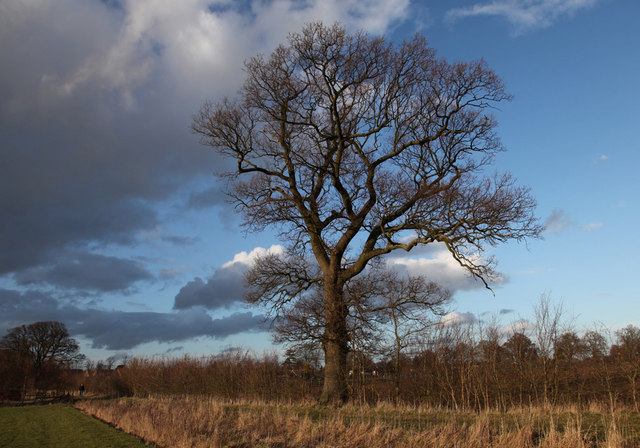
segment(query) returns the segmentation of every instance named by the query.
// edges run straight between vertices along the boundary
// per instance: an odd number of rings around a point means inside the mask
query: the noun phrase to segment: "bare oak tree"
[[[0,339],[0,350],[6,350],[11,356],[15,369],[21,370],[26,383],[27,377],[32,377],[37,388],[46,383],[56,370],[65,367],[71,367],[83,360],[85,356],[80,353],[79,344],[70,336],[64,323],[53,321],[45,321],[17,327],[11,329]]]
[[[421,35],[397,46],[362,32],[349,35],[343,27],[312,23],[288,37],[288,45],[280,45],[269,57],[259,55],[246,62],[246,79],[237,99],[205,104],[191,125],[205,143],[236,162],[235,169],[226,173],[232,186],[231,195],[250,230],[259,231],[269,226],[280,227],[283,239],[290,242],[288,254],[281,260],[263,264],[269,268],[282,267],[277,279],[251,286],[249,298],[272,307],[275,313],[286,304],[299,299],[316,286],[322,288],[324,324],[322,342],[325,355],[323,402],[339,402],[346,399],[346,362],[348,343],[346,283],[364,271],[371,260],[397,250],[409,251],[419,245],[442,243],[462,266],[488,286],[493,266],[479,255],[488,245],[537,236],[542,229],[533,215],[535,203],[526,188],[518,187],[509,174],[483,178],[481,173],[501,146],[495,132],[496,122],[490,112],[494,104],[510,98],[498,76],[482,61],[452,64],[438,58]],[[314,266],[307,264],[313,254]]]

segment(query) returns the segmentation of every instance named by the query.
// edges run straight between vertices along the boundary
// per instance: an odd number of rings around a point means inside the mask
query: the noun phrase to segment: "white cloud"
[[[0,57],[10,66],[23,67],[38,77],[27,86],[25,80],[16,79],[16,88],[24,83],[29,95],[16,91],[11,106],[24,112],[41,106],[42,101],[54,110],[60,102],[66,103],[85,89],[92,91],[116,92],[126,109],[133,110],[139,107],[138,90],[150,88],[151,81],[159,77],[177,93],[202,100],[207,97],[233,94],[243,78],[240,72],[245,60],[259,52],[268,53],[287,38],[288,33],[299,31],[306,22],[319,21],[329,24],[339,21],[352,31],[363,29],[375,34],[383,33],[408,15],[410,0],[250,0],[246,2],[195,0],[149,0],[123,1],[117,9],[103,3],[80,0],[44,0],[37,2],[10,0],[0,3],[0,25],[8,39],[0,49]],[[26,46],[19,36],[27,35],[36,48],[46,49],[45,55],[31,54],[26,58],[11,49]],[[168,91],[155,86],[154,94]],[[34,95],[33,82],[39,82],[38,90]]]
[[[209,309],[230,308],[242,303],[244,295],[245,275],[257,258],[270,254],[280,255],[284,253],[284,248],[279,245],[273,245],[267,249],[258,247],[249,252],[244,251],[235,255],[231,261],[225,263],[219,268],[206,280],[196,277],[181,288],[174,301],[174,309],[189,309],[202,306]]]
[[[557,21],[560,17],[573,14],[577,11],[593,6],[598,0],[495,0],[488,3],[477,3],[470,7],[456,8],[449,10],[446,15],[446,20],[453,21],[467,17],[484,16],[502,16],[511,24],[514,34],[518,35],[529,30],[547,27]]]
[[[522,333],[527,334],[534,330],[535,326],[534,324],[524,319],[521,319],[508,324],[501,327],[500,332],[507,337],[516,333]]]
[[[185,0],[178,2],[166,1],[129,1],[124,4],[124,17],[115,38],[111,34],[100,50],[88,54],[72,73],[65,76],[55,73],[44,74],[43,82],[49,89],[62,96],[71,95],[85,83],[98,83],[105,89],[118,91],[129,108],[135,107],[135,89],[146,82],[153,73],[161,70],[174,79],[176,88],[183,90],[207,91],[212,94],[231,93],[238,87],[239,73],[244,60],[258,52],[268,52],[284,40],[289,32],[299,31],[304,24],[311,21],[322,21],[326,23],[341,22],[351,29],[365,29],[376,34],[383,33],[395,22],[406,17],[410,0],[316,0],[301,2],[293,0],[251,1],[247,7],[220,1],[220,9],[210,8],[210,2],[202,0]],[[61,9],[47,1],[41,8],[49,14]],[[92,18],[105,13],[97,9],[85,13]],[[74,8],[78,0],[66,0],[67,8]]]
[[[256,259],[263,256],[268,255],[280,255],[284,254],[285,250],[283,246],[279,245],[273,245],[267,249],[261,247],[257,247],[249,252],[243,251],[234,255],[234,258],[230,261],[223,264],[221,268],[228,268],[238,263],[248,266],[252,266]]]
[[[467,325],[475,323],[477,320],[476,316],[472,313],[468,312],[462,313],[456,311],[448,313],[439,320],[440,325],[445,326],[462,325],[467,324]]]
[[[404,270],[409,274],[424,276],[427,280],[435,282],[452,291],[461,290],[471,290],[484,288],[484,284],[480,281],[471,276],[471,274],[457,262],[443,244],[433,244],[426,247],[422,253],[428,254],[428,257],[411,258],[407,257],[395,257],[387,259],[390,266]],[[472,257],[473,261],[480,263],[482,261],[479,256]],[[499,284],[505,280],[499,277],[492,282]]]

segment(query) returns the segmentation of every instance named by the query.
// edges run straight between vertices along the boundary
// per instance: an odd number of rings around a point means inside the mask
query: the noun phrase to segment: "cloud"
[[[118,311],[105,312],[98,310],[87,310],[78,314],[80,321],[69,323],[69,330],[72,334],[91,339],[93,348],[103,348],[111,350],[120,350],[129,349],[141,344],[151,342],[176,342],[204,336],[222,340],[228,336],[249,331],[259,331],[265,316],[259,315],[254,315],[250,312],[238,313],[222,318],[214,319],[208,314],[200,309],[191,309],[174,313],[140,312],[135,313]]]
[[[198,277],[186,284],[175,297],[174,309],[182,310],[200,306],[210,309],[228,308],[243,301],[244,289],[244,275],[258,257],[268,254],[280,254],[284,252],[284,248],[279,245],[274,245],[267,249],[259,247],[249,252],[244,251],[236,254],[232,260],[224,264],[214,272],[214,274],[205,281]]]
[[[200,209],[223,204],[226,199],[225,193],[216,185],[205,190],[191,193],[188,199],[186,206],[190,208]]]
[[[255,315],[250,312],[240,312],[215,319],[201,309],[197,308],[182,311],[165,313],[157,312],[129,312],[89,308],[85,309],[71,304],[64,304],[39,291],[20,291],[0,289],[0,331],[4,332],[13,327],[27,323],[45,320],[54,320],[64,322],[73,337],[83,337],[91,341],[93,347],[114,350],[127,350],[147,342],[172,342],[183,341],[198,337],[210,337],[216,339],[223,339],[231,335],[247,332],[263,331],[264,315]]]
[[[20,286],[45,283],[49,285],[76,290],[81,290],[103,292],[110,292],[127,289],[138,281],[151,279],[152,275],[137,261],[129,259],[87,253],[65,254],[49,263],[22,271],[13,277]]]
[[[5,331],[10,328],[24,324],[44,320],[55,320],[59,316],[58,309],[59,303],[48,294],[40,291],[29,290],[25,292],[9,289],[0,288],[0,329]]]
[[[518,35],[531,30],[548,27],[565,16],[569,16],[580,10],[591,7],[596,4],[597,0],[495,0],[490,2],[478,3],[468,7],[450,9],[446,14],[446,20],[453,22],[467,17],[486,16],[497,16],[506,19],[512,27],[513,34]]]
[[[192,269],[185,265],[181,265],[181,266],[174,268],[167,268],[161,269],[160,273],[161,277],[165,279],[169,279],[181,275],[185,272],[187,271],[191,271]]]
[[[569,229],[578,229],[589,232],[597,230],[603,227],[605,223],[599,222],[592,222],[585,224],[579,224],[573,221],[567,213],[561,209],[554,209],[545,222],[545,231],[557,234]]]
[[[456,311],[445,314],[440,320],[439,322],[442,326],[465,325],[469,325],[475,323],[477,320],[476,316],[472,313],[468,312],[462,313]]]
[[[564,210],[560,209],[554,209],[545,222],[545,230],[556,234],[561,232],[575,225],[568,215]]]
[[[17,290],[0,289],[0,329],[44,319],[62,320],[75,333],[89,338],[96,347],[125,348],[149,341],[170,341],[201,336],[220,337],[245,331],[254,331],[262,317],[245,312],[214,319],[201,308],[224,309],[241,298],[241,278],[255,253],[245,254],[220,268],[209,279],[194,279],[177,295],[175,312],[129,312],[78,307],[64,300],[80,290],[97,294],[129,290],[141,281],[162,281],[187,269],[183,266],[153,275],[142,261],[148,245],[192,245],[197,238],[164,234],[177,214],[166,213],[181,197],[193,211],[216,205],[227,220],[234,215],[222,199],[221,187],[213,184],[211,172],[225,167],[214,151],[205,151],[188,131],[191,118],[205,99],[215,100],[234,93],[241,84],[243,61],[259,52],[268,53],[292,31],[298,31],[305,22],[320,20],[326,23],[341,21],[352,31],[363,28],[373,33],[383,33],[407,17],[410,0],[249,0],[241,2],[222,0],[187,0],[176,2],[53,0],[5,0],[0,3],[0,61],[0,211],[0,282],[17,286]],[[139,258],[104,255],[117,253],[121,246],[140,249]]]
[[[530,322],[525,319],[519,319],[509,324],[502,326],[500,330],[503,335],[508,336],[512,335],[516,333],[524,333],[526,334],[534,330],[535,326],[534,324]]]
[[[426,257],[412,258],[396,256],[388,259],[389,265],[407,273],[411,275],[417,275],[424,276],[428,281],[433,281],[454,292],[460,290],[471,290],[484,288],[484,284],[475,278],[454,259],[444,245],[440,244],[431,244],[432,247],[423,249],[419,254],[429,255]],[[504,282],[504,278],[497,276],[492,283],[496,284],[500,284]]]
[[[180,352],[184,350],[184,346],[175,346],[177,347],[172,347],[166,350],[165,353],[168,354],[173,353]]]
[[[214,99],[235,93],[242,80],[241,70],[245,59],[259,52],[268,52],[284,40],[288,32],[299,30],[303,23],[317,19],[330,23],[339,19],[351,29],[365,28],[378,34],[406,16],[410,0],[343,0],[215,2],[196,0],[176,2],[89,2],[82,0],[44,0],[36,2],[9,0],[0,3],[0,27],[3,37],[0,47],[0,145],[3,161],[0,167],[0,207],[3,211],[3,227],[0,236],[0,275],[49,264],[61,250],[133,243],[160,224],[159,208],[173,195],[205,179],[211,184],[211,171],[223,165],[214,152],[202,149],[188,130],[190,119],[205,99]],[[191,207],[205,207],[221,200],[215,188],[191,195]]]
[[[597,230],[603,227],[604,225],[604,223],[600,222],[590,222],[592,223],[585,224],[582,228],[587,231],[592,231]]]

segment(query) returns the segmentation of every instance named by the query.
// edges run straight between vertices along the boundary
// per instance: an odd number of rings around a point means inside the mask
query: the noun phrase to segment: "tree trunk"
[[[394,327],[395,347],[394,374],[395,396],[395,402],[396,406],[399,406],[400,400],[400,366],[401,340],[399,333],[398,326],[398,319],[396,314],[396,310],[392,308],[391,313],[392,318]]]
[[[325,275],[324,294],[326,324],[323,345],[325,357],[324,380],[323,389],[320,402],[324,404],[341,404],[347,401],[348,395],[346,376],[346,368],[348,348],[347,313],[343,293],[343,285],[335,278],[329,278]]]

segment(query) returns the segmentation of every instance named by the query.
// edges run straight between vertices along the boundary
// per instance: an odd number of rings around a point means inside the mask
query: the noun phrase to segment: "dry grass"
[[[537,409],[497,414],[486,412],[479,414],[407,408],[347,406],[337,409],[308,404],[228,403],[203,397],[79,401],[76,407],[121,429],[164,447],[184,448],[209,447],[341,447],[349,448],[406,447],[462,448],[513,447],[578,448],[594,447],[623,448],[638,446],[637,433],[625,430],[634,437],[625,437],[619,422],[601,414],[599,427],[586,426],[581,414],[560,413],[549,414],[549,410]]]

